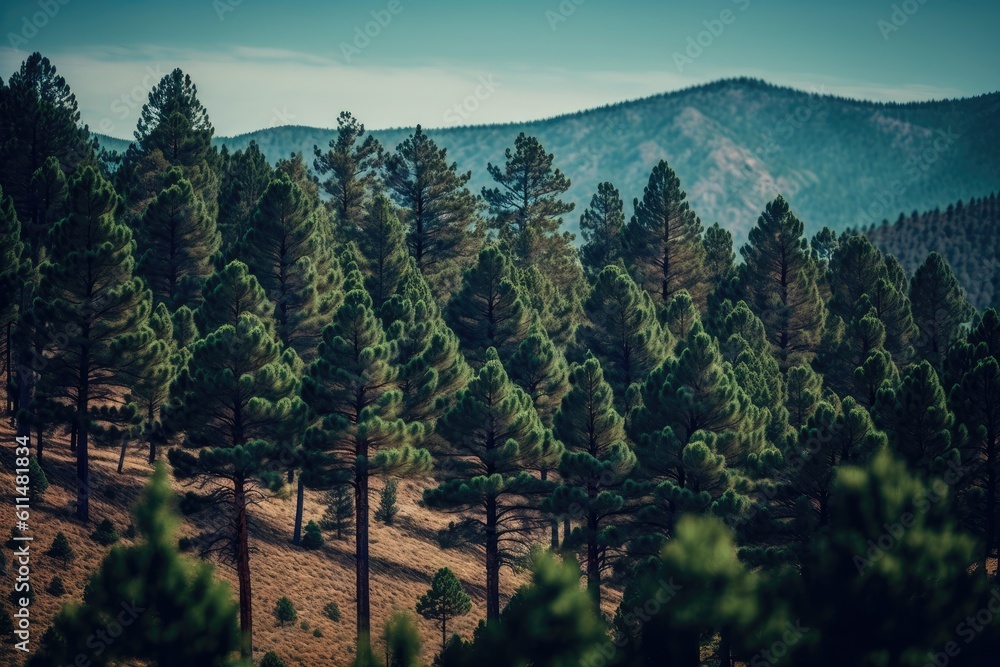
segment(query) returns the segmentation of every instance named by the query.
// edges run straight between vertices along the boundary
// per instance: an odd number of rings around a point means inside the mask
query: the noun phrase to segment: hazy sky
[[[717,0],[643,2],[622,0],[495,0],[491,2],[414,0],[264,2],[260,0],[173,0],[152,2],[84,0],[7,0],[0,11],[4,37],[0,51],[0,67],[6,78],[35,49],[49,57],[75,90],[84,122],[112,136],[130,137],[150,86],[175,66],[192,74],[218,134],[231,135],[275,125],[298,124],[332,127],[340,110],[350,110],[372,129],[421,123],[433,127],[533,119],[662,92],[724,77],[747,75],[801,88],[879,100],[914,100],[972,95],[1000,90],[1000,43],[994,30],[1000,21],[1000,4],[994,0],[817,1]]]

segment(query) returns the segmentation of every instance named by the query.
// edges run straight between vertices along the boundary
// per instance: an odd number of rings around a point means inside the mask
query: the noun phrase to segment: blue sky
[[[1000,2],[981,0],[832,1],[702,0],[685,2],[609,0],[505,0],[496,2],[412,0],[265,2],[261,0],[181,0],[152,2],[83,0],[6,1],[0,13],[4,39],[0,44],[0,69],[7,77],[32,50],[48,55],[75,90],[84,122],[113,136],[129,137],[151,84],[178,65],[193,76],[219,135],[229,135],[285,123],[333,127],[338,111],[347,108],[373,129],[421,123],[431,127],[534,119],[676,89],[724,77],[747,75],[786,85],[869,99],[904,101],[975,95],[1000,89],[1000,42],[994,35],[1000,19]]]

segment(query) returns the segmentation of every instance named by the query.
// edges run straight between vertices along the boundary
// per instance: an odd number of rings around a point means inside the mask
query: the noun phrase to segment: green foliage
[[[384,629],[384,637],[388,659],[387,667],[418,667],[421,645],[420,635],[412,617],[409,613],[402,611],[396,611],[386,622]]]
[[[302,545],[305,549],[314,550],[321,548],[324,544],[324,540],[319,525],[313,521],[309,521],[305,527],[304,531],[304,535],[302,539]]]
[[[336,602],[330,602],[324,605],[323,612],[327,618],[336,623],[340,621],[341,617],[339,607]]]
[[[584,241],[580,250],[582,263],[589,279],[594,280],[606,266],[622,261],[623,252],[623,230],[625,223],[622,200],[619,192],[611,182],[603,182],[598,185],[597,192],[593,195],[588,209],[582,214],[579,226]]]
[[[457,577],[447,568],[441,568],[436,572],[430,589],[418,598],[416,606],[416,612],[425,618],[434,621],[440,625],[442,640],[442,654],[447,648],[447,625],[449,620],[466,615],[472,610],[471,599],[465,591]]]
[[[64,566],[75,558],[75,552],[72,548],[67,538],[63,532],[59,531],[54,538],[50,547],[46,554],[52,558],[56,558],[62,561]]]
[[[313,150],[315,155],[314,168],[321,176],[329,176],[320,184],[332,199],[335,222],[341,230],[351,229],[359,223],[363,215],[363,207],[367,192],[374,184],[377,177],[374,171],[381,158],[382,149],[378,141],[370,134],[366,135],[364,125],[360,123],[348,112],[341,112],[338,118],[337,136],[329,141],[329,149],[325,153],[314,145]]]
[[[647,290],[659,306],[666,306],[677,292],[686,289],[700,309],[705,306],[708,288],[705,266],[705,248],[701,240],[702,224],[686,200],[677,176],[664,160],[660,160],[651,172],[641,200],[634,199],[635,212],[624,232],[625,261],[637,283]]]
[[[804,233],[804,225],[791,211],[786,201],[780,196],[768,205],[749,235],[749,243],[740,250],[744,260],[740,274],[740,286],[746,295],[747,302],[764,323],[768,338],[782,371],[794,365],[811,362],[818,347],[825,319],[825,309],[818,287],[818,267],[811,254]]]
[[[340,540],[352,532],[354,523],[354,501],[349,488],[346,484],[339,484],[327,493],[326,499],[327,507],[319,526],[323,529],[336,532],[336,539]]]
[[[965,293],[948,264],[940,254],[932,251],[917,269],[910,282],[909,291],[914,318],[918,331],[915,348],[918,355],[938,368],[942,365],[947,350],[958,338],[964,325],[976,311],[966,299]]]
[[[230,156],[226,150],[221,156],[223,162],[220,175],[218,228],[221,235],[223,254],[226,260],[234,259],[235,244],[247,233],[258,201],[271,181],[272,169],[256,142],[252,140],[245,149],[236,151]]]
[[[54,576],[46,588],[47,593],[55,597],[60,597],[66,594],[66,590],[61,578],[58,576]]]
[[[268,651],[258,664],[258,667],[286,667],[286,663],[273,651]]]
[[[399,290],[407,272],[410,268],[404,228],[390,199],[384,195],[378,194],[368,203],[356,229],[351,234],[356,240],[360,255],[362,272],[365,276],[365,284],[376,311]]]
[[[29,489],[32,497],[37,499],[44,495],[49,487],[49,482],[44,472],[35,456],[30,456],[28,466],[28,474],[30,481]]]
[[[91,538],[99,544],[106,546],[113,544],[119,541],[120,537],[113,523],[109,518],[105,518],[100,522],[95,530],[91,534]]]
[[[393,478],[387,478],[380,494],[379,504],[375,511],[374,516],[376,520],[386,525],[392,525],[395,518],[399,511],[399,507],[397,503],[397,480]]]
[[[83,604],[73,603],[64,606],[29,661],[32,667],[73,662],[88,637],[93,637],[94,628],[105,628],[115,621],[128,627],[115,641],[103,643],[102,659],[111,663],[141,661],[166,667],[188,665],[222,666],[235,664],[229,657],[239,646],[235,607],[228,585],[215,580],[212,566],[204,562],[187,560],[177,553],[175,538],[176,518],[171,511],[172,496],[165,470],[159,465],[135,510],[135,522],[142,537],[134,546],[112,548],[86,586]]]
[[[297,618],[297,611],[294,604],[286,595],[278,599],[272,612],[280,626],[286,626],[292,624]]]
[[[544,425],[551,426],[552,416],[568,388],[568,367],[562,352],[553,343],[543,329],[536,326],[532,331],[520,344],[506,365],[511,379],[528,394]]]

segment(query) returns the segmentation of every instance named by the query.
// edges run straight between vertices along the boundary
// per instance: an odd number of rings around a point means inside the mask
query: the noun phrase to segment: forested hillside
[[[864,230],[868,237],[885,252],[894,255],[909,272],[914,272],[929,252],[937,251],[949,262],[960,282],[966,287],[970,301],[980,309],[998,304],[998,280],[1000,276],[1000,240],[997,233],[1000,228],[1000,207],[995,193],[983,198],[962,201],[922,213],[914,212],[908,216],[902,214],[894,223],[884,220],[881,225],[868,227]]]
[[[718,222],[742,242],[763,206],[780,192],[792,204],[811,235],[825,226],[838,230],[872,224],[901,211],[928,210],[993,191],[1000,180],[1000,93],[970,99],[908,104],[883,104],[838,98],[816,90],[809,93],[746,79],[735,79],[536,122],[502,125],[428,129],[427,134],[457,162],[460,171],[472,171],[472,192],[491,185],[485,164],[500,162],[511,138],[521,132],[537,137],[555,157],[555,165],[573,180],[565,198],[576,205],[576,214],[567,217],[568,228],[575,231],[580,213],[601,181],[612,179],[623,193],[630,215],[632,198],[640,196],[651,164],[665,158],[681,178],[691,202],[706,224]],[[327,129],[282,125],[235,137],[216,138],[214,144],[235,151],[254,141],[271,163],[300,151],[310,163],[314,145],[325,146],[332,133]],[[372,132],[390,150],[412,132],[412,128]],[[124,150],[125,142],[101,140],[112,149]]]
[[[32,537],[32,579],[0,600],[0,630],[7,637],[32,613],[30,651],[0,645],[3,664],[263,665],[502,667],[552,666],[985,665],[998,661],[1000,623],[995,622],[1000,506],[1000,313],[975,307],[945,257],[930,246],[911,272],[862,233],[805,228],[806,189],[783,197],[780,184],[713,179],[731,167],[726,127],[691,100],[741,100],[753,118],[751,93],[811,99],[758,84],[729,82],[657,99],[686,106],[660,121],[689,127],[688,144],[635,144],[643,177],[596,162],[583,184],[586,205],[574,208],[570,192],[577,177],[539,133],[492,127],[503,152],[477,156],[477,188],[461,154],[418,127],[384,142],[346,111],[313,150],[270,159],[256,143],[219,150],[195,81],[176,68],[152,89],[126,153],[109,156],[81,124],[74,95],[50,61],[36,52],[0,88],[0,325],[6,398],[2,482],[32,503],[26,529],[13,528],[0,567],[13,589],[22,537]],[[950,123],[994,141],[982,99],[900,107],[844,103],[814,113],[868,118],[869,135],[848,123],[826,123],[828,143],[794,133],[795,141],[822,151],[779,151],[788,162],[832,174],[828,156],[859,165],[851,145],[880,167],[933,144],[936,130]],[[964,176],[936,171],[912,191],[936,197],[995,178],[994,155],[963,150],[939,163],[962,165]],[[706,186],[757,209],[743,241],[712,219]],[[814,190],[814,208],[831,195],[880,187],[847,167]],[[882,132],[895,149],[883,155],[864,140]],[[692,186],[663,154],[700,172]],[[15,505],[8,501],[0,515],[14,527]],[[635,112],[628,104],[591,113]]]

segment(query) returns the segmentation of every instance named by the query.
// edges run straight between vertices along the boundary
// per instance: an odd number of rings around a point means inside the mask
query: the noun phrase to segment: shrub
[[[380,496],[380,503],[374,514],[375,519],[387,525],[392,525],[393,521],[399,510],[397,503],[397,481],[393,478],[388,478]]]
[[[28,469],[30,482],[29,487],[29,491],[32,497],[40,497],[45,493],[49,486],[48,480],[36,457],[32,456],[29,459]]]
[[[340,612],[339,607],[336,602],[331,601],[324,606],[323,612],[331,621],[335,622],[339,622],[341,616]]]
[[[323,637],[323,633],[318,627],[313,630],[313,636],[319,638]]]
[[[286,667],[285,663],[280,659],[274,651],[268,651],[258,664],[258,667]]]
[[[60,531],[56,535],[48,551],[46,552],[48,556],[62,560],[64,565],[75,558],[75,553],[64,533]]]
[[[310,624],[306,621],[304,620],[300,622],[300,628],[304,631],[308,631],[310,628]]]
[[[102,545],[107,546],[115,543],[120,539],[118,533],[110,519],[105,518],[98,526],[96,530],[91,535],[92,539]]]
[[[284,596],[277,601],[273,612],[278,621],[279,625],[284,626],[293,623],[297,617],[297,612],[293,603],[288,597]]]
[[[324,542],[319,526],[315,521],[309,521],[305,528],[302,542],[302,546],[307,549],[312,550],[318,549],[322,547]]]
[[[137,532],[134,524],[130,523],[127,527],[125,533],[125,537],[128,539],[135,539]]]
[[[194,542],[191,538],[187,537],[181,537],[178,541],[178,547],[181,552],[187,552],[191,550],[194,546]]]
[[[56,597],[59,597],[65,594],[66,592],[63,582],[59,576],[55,576],[50,582],[46,590],[50,594]]]

